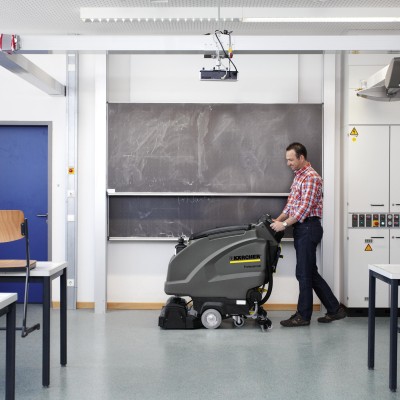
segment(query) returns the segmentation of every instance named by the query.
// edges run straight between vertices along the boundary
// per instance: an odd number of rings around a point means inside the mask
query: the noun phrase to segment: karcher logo
[[[235,264],[244,263],[248,264],[249,263],[254,263],[261,262],[261,256],[258,254],[253,254],[251,255],[247,255],[231,256],[230,259],[230,264]]]

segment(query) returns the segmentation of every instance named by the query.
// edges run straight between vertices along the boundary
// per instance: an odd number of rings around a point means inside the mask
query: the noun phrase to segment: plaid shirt
[[[295,171],[295,175],[287,202],[283,212],[290,217],[294,217],[298,222],[302,223],[308,217],[316,216],[322,218],[323,203],[322,186],[322,179],[314,169],[312,168],[310,163],[299,170]]]

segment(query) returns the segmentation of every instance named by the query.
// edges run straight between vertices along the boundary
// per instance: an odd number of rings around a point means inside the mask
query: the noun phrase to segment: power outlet
[[[74,287],[74,279],[67,279],[67,286],[70,287]]]

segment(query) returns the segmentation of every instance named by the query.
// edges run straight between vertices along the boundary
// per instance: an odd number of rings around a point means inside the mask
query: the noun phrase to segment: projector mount
[[[235,65],[232,60],[233,56],[232,43],[231,37],[232,31],[223,30],[225,31],[216,30],[213,35],[213,39],[216,46],[215,53],[205,54],[203,58],[212,58],[216,60],[215,67],[211,70],[206,70],[203,66],[203,68],[200,72],[200,80],[227,81],[237,81],[238,75],[238,71]],[[228,36],[228,48],[226,51],[222,43],[221,38],[222,34]],[[222,64],[222,59],[228,59],[228,67]],[[231,70],[231,66],[233,66],[235,70]],[[210,36],[210,33],[205,34]]]

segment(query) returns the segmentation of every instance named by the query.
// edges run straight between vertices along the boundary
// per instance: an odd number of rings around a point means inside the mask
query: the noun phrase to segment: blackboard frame
[[[108,105],[108,231],[110,240],[126,239],[130,240],[141,239],[173,238],[183,234],[187,236],[200,230],[214,228],[218,220],[225,226],[227,220],[232,220],[232,225],[243,223],[254,223],[262,213],[269,212],[275,216],[287,196],[293,174],[285,165],[285,148],[290,142],[297,141],[304,143],[309,151],[309,159],[316,170],[322,174],[322,158],[323,106],[319,104],[287,104],[279,105],[257,104],[185,104],[175,103],[161,104],[113,103]],[[180,226],[176,219],[182,214],[175,205],[165,206],[166,202],[170,204],[182,197],[196,199],[201,204],[216,204],[222,200],[226,203],[217,207],[220,211],[214,216],[204,208],[200,211],[199,218],[203,217],[209,224],[194,218],[193,227],[189,223],[186,230],[172,230],[170,236],[163,227],[163,223],[173,226]],[[238,197],[243,203],[256,203],[255,198],[275,199],[278,209],[273,203],[261,212],[256,211],[243,220],[237,215],[230,219],[222,212],[241,214],[238,204]],[[162,209],[165,221],[158,219],[153,226],[147,224],[151,219],[151,213],[158,214]],[[145,197],[149,210],[142,213],[148,221],[134,214],[143,205]],[[237,184],[235,175],[229,173],[234,169],[243,171],[238,178],[242,185]],[[249,112],[252,116],[251,129],[245,131],[244,121],[249,121]],[[240,158],[244,163],[239,168],[231,163],[232,158],[235,162]],[[146,228],[138,231],[133,225],[145,222]],[[129,224],[122,222],[120,213],[133,223],[128,228]],[[229,146],[230,157],[222,157],[225,147]],[[269,122],[269,128],[265,126],[265,116],[279,122]],[[144,111],[146,115],[146,127],[143,122],[136,124],[135,120],[144,118]],[[271,176],[276,177],[266,185],[263,181]],[[181,124],[169,123],[175,117]],[[241,136],[246,136],[247,141],[241,141]],[[205,152],[214,156],[207,159]],[[183,164],[178,160],[187,157]],[[210,183],[215,174],[219,177]],[[232,128],[236,123],[242,126]],[[231,137],[234,143],[228,145]],[[240,147],[247,142],[247,148]],[[129,208],[131,214],[125,214]],[[185,211],[189,214],[196,211]]]

